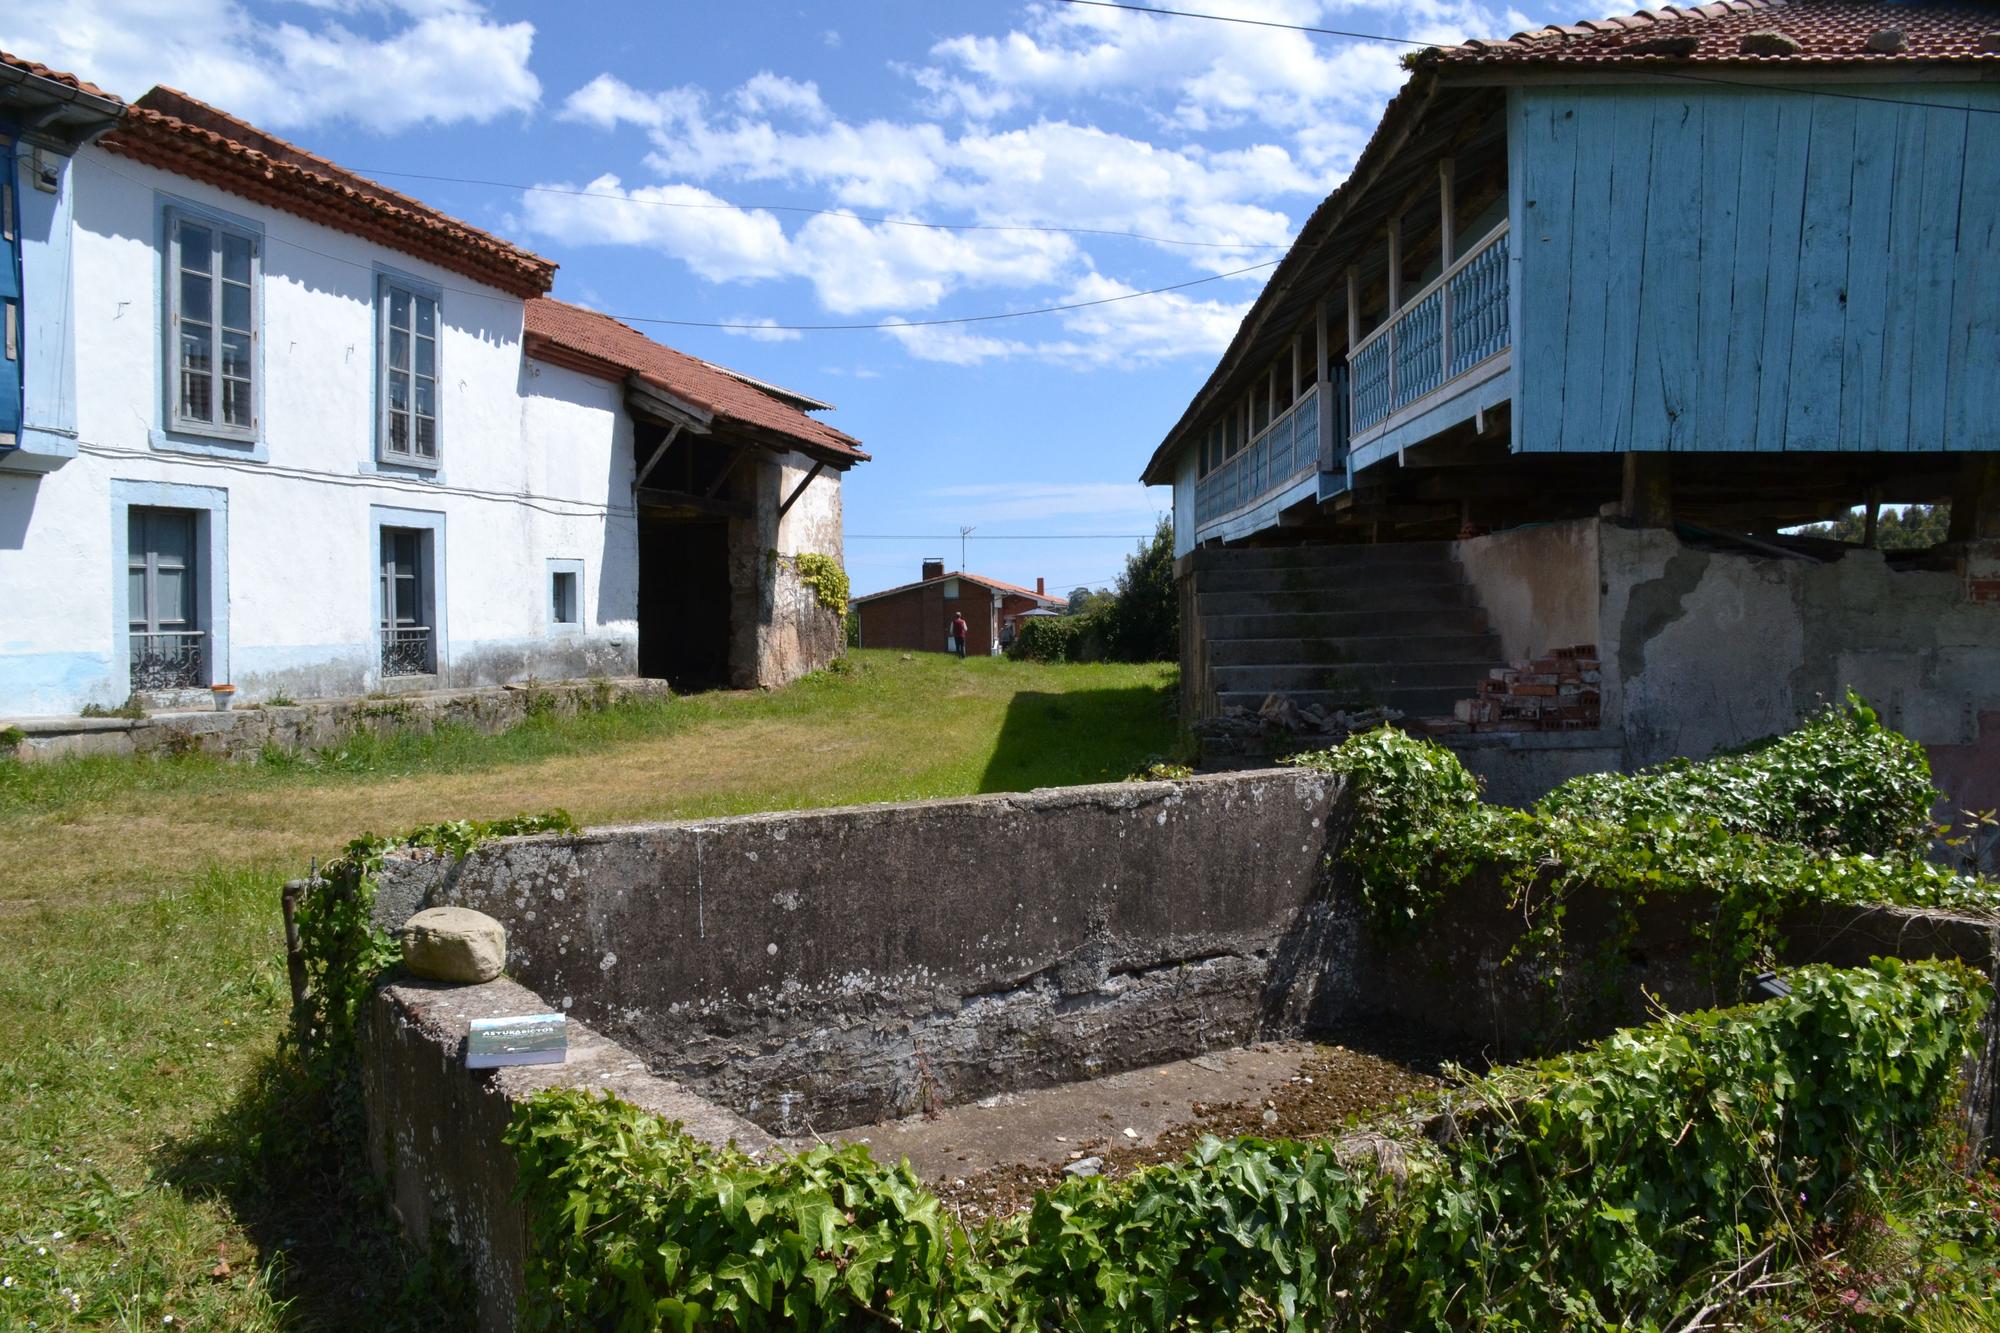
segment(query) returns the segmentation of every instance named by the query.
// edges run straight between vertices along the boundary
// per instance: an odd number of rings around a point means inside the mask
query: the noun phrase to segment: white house
[[[642,672],[689,684],[779,684],[839,650],[838,621],[801,582],[791,558],[809,550],[841,558],[839,482],[865,455],[854,440],[808,414],[827,405],[672,351],[601,315],[547,299],[554,263],[358,176],[175,91],[157,88],[129,106],[73,77],[0,55],[0,304],[7,340],[0,376],[0,714],[58,713],[234,683],[241,701]]]

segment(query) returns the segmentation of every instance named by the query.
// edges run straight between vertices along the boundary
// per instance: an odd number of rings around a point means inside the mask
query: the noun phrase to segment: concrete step
[[[1486,660],[1430,662],[1379,662],[1333,665],[1314,663],[1215,667],[1214,677],[1218,690],[1232,693],[1309,691],[1314,690],[1367,693],[1400,688],[1451,688],[1465,698],[1474,694],[1494,663]]]
[[[1354,711],[1384,705],[1398,710],[1410,717],[1450,717],[1457,700],[1467,697],[1467,692],[1461,689],[1433,687],[1393,687],[1369,692],[1346,690],[1288,690],[1279,692],[1301,707],[1316,703],[1331,710]],[[1254,713],[1273,691],[1218,691],[1218,707],[1240,706]]]
[[[1266,592],[1328,590],[1344,590],[1362,586],[1397,588],[1461,582],[1461,574],[1454,563],[1424,560],[1383,562],[1361,566],[1319,565],[1243,567],[1227,566],[1197,571],[1194,588],[1202,595],[1242,592]]]
[[[1348,587],[1290,591],[1209,593],[1198,589],[1197,612],[1205,618],[1290,612],[1385,611],[1473,607],[1478,603],[1470,587],[1456,580],[1384,587],[1362,579]]]
[[[1433,562],[1456,567],[1449,541],[1328,545],[1252,548],[1201,548],[1192,553],[1192,568],[1199,572],[1223,569],[1254,569],[1320,567],[1357,567],[1418,562]]]
[[[1485,610],[1475,605],[1438,607],[1410,607],[1392,610],[1375,609],[1343,611],[1250,613],[1203,616],[1203,628],[1211,645],[1225,640],[1287,638],[1420,637],[1425,636],[1479,634],[1489,629]]]
[[[1210,641],[1207,660],[1216,667],[1233,666],[1276,665],[1305,662],[1332,665],[1347,662],[1375,662],[1500,661],[1499,638],[1491,633],[1448,634],[1341,638],[1247,638]]]

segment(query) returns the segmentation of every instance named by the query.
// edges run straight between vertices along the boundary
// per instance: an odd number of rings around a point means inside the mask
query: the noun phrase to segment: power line
[[[1108,0],[1064,0],[1065,3],[1163,16],[1181,17],[1339,37],[1422,47],[1436,44],[1410,38],[1225,15],[1151,7]]]
[[[1084,301],[1044,306],[1023,310],[968,316],[870,323],[834,324],[786,324],[718,321],[696,321],[654,317],[616,315],[611,317],[625,322],[708,329],[813,332],[851,331],[875,331],[971,324],[1077,310],[1172,292],[1274,267],[1282,261],[1271,260],[1209,276],[1150,289]]]
[[[969,539],[983,541],[1121,540],[1148,540],[1152,534],[1126,533],[1001,534],[983,533]],[[958,534],[867,534],[845,533],[842,540],[949,541],[958,539]]]
[[[498,188],[603,200],[644,206],[692,210],[729,210],[777,212],[845,218],[868,224],[956,232],[986,231],[1084,235],[1149,242],[1154,244],[1231,250],[1288,249],[1290,243],[1256,243],[1169,237],[1113,229],[1047,224],[953,223],[857,214],[847,210],[797,205],[724,201],[704,202],[639,198],[614,192],[357,167],[357,174]]]
[[[1929,109],[2000,115],[2000,108],[1919,101],[1875,95],[1755,82],[1732,78],[1656,68],[1650,65],[1639,67],[1640,74],[1738,88]],[[1063,3],[1127,11],[1165,17],[1179,17],[1426,48],[1441,47],[1440,43],[1418,39],[1208,13],[1142,6],[1113,0],[1063,0]]]

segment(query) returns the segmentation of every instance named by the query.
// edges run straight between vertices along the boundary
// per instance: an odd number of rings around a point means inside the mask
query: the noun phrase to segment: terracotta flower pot
[[[231,708],[235,687],[229,684],[220,684],[209,687],[214,699],[216,711],[227,711]]]

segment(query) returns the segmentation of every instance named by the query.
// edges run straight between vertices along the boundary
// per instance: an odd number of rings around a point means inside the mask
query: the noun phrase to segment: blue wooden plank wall
[[[1517,297],[1515,448],[1525,451],[2000,450],[2000,116],[1964,108],[2000,109],[2000,86],[1870,86],[1849,97],[1713,88],[1570,88],[1517,90],[1510,101]]]

